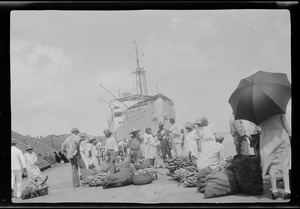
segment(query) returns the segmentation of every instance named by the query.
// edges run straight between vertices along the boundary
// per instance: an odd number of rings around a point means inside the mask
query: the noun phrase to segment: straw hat
[[[135,128],[133,128],[131,132],[128,134],[132,134],[132,135],[140,131],[141,130],[139,130]]]
[[[105,129],[103,132],[105,135],[112,134],[113,134],[109,129]]]
[[[170,120],[171,120],[175,121],[175,117],[174,116],[170,116],[169,119]]]
[[[202,122],[201,118],[196,118],[195,120],[195,124],[202,124]]]
[[[89,142],[91,142],[97,139],[95,138],[97,137],[92,136],[89,136]]]
[[[194,129],[194,125],[193,127],[194,124],[191,122],[185,122],[187,123],[183,126],[186,128]]]
[[[11,144],[15,144],[14,145],[18,143],[16,140],[17,139],[12,138],[11,140]]]
[[[79,133],[79,131],[75,126],[73,129],[72,127],[71,133],[77,133],[75,132]]]
[[[28,145],[26,149],[26,151],[31,150],[33,150],[33,147],[30,145]]]
[[[159,126],[164,126],[164,123],[163,122],[159,122],[158,125]]]
[[[201,118],[201,123],[205,126],[209,124],[208,122],[208,118],[204,117]]]

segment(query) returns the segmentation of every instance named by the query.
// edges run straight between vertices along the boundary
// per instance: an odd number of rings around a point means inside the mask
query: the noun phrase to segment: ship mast
[[[146,82],[145,75],[146,71],[142,68],[140,67],[139,62],[138,51],[136,41],[134,41],[136,52],[137,67],[135,71],[133,72],[136,76],[136,78],[138,82],[138,87],[137,87],[139,91],[139,93],[142,97],[142,99],[144,95],[148,95]]]

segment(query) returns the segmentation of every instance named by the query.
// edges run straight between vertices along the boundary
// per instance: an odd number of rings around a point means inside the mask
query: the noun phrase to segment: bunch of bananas
[[[176,180],[181,181],[184,177],[185,176],[190,174],[188,173],[194,172],[198,173],[198,170],[196,166],[192,165],[193,166],[189,166],[184,168],[180,168],[174,171],[174,173],[170,175]]]
[[[149,174],[152,175],[154,181],[155,180],[157,179],[157,173],[159,173],[155,168],[151,167],[150,168],[146,168],[137,170],[134,171],[134,175],[145,175]]]
[[[102,186],[102,181],[104,178],[105,177],[110,174],[109,170],[108,172],[100,172],[98,173],[94,176],[89,176],[87,177],[87,181],[89,186],[92,187]]]
[[[173,174],[175,170],[180,169],[178,168],[183,168],[191,166],[195,166],[196,168],[196,165],[190,161],[191,160],[187,157],[183,157],[185,158],[174,158],[169,161],[167,166],[166,167],[170,172],[171,173]]]
[[[178,185],[181,185],[179,184],[183,183],[185,187],[197,187],[197,178],[198,172],[196,171],[189,171],[184,175],[182,176]]]

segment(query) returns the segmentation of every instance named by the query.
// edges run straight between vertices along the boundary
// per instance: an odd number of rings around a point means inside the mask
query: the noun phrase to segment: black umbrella
[[[288,79],[286,74],[282,73],[274,73],[259,71],[254,74],[241,80],[238,86],[229,98],[229,102],[233,110],[234,115],[236,120],[241,119],[247,120],[259,125],[266,119],[274,115],[281,114],[285,114],[286,110],[287,104],[291,96],[291,85]]]

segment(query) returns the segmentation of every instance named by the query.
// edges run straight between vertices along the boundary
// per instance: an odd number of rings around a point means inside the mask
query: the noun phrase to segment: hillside
[[[42,170],[49,168],[51,165],[56,163],[55,158],[54,151],[57,151],[45,143],[41,140],[40,139],[28,136],[24,136],[20,134],[13,131],[12,130],[12,135],[11,137],[16,139],[18,143],[16,146],[24,153],[26,152],[26,148],[29,144],[33,147],[34,151],[37,155],[38,161],[38,167]]]

